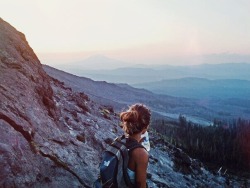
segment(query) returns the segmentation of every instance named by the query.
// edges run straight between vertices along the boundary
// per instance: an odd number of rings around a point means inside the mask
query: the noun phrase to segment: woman
[[[147,130],[149,126],[151,114],[150,111],[145,105],[141,104],[133,104],[129,109],[129,110],[120,114],[120,118],[122,123],[122,126],[125,132],[128,137],[128,141],[126,142],[136,142],[140,143],[142,134],[144,134]],[[148,158],[148,153],[144,148],[140,147],[136,148],[130,152],[129,151],[128,173],[131,181],[135,186],[136,187],[141,188],[145,188],[147,184],[146,183],[147,170],[148,162],[149,156]]]

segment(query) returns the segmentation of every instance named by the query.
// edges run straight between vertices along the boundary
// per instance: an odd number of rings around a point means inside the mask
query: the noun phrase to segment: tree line
[[[176,146],[181,148],[191,156],[194,158],[197,158],[204,162],[215,164],[228,167],[232,169],[239,170],[239,169],[243,170],[250,169],[250,120],[244,120],[240,118],[236,120],[230,121],[223,121],[215,119],[213,125],[207,126],[198,125],[193,123],[189,121],[182,115],[179,116],[179,121],[157,120],[152,120],[152,128],[163,135],[170,143]]]

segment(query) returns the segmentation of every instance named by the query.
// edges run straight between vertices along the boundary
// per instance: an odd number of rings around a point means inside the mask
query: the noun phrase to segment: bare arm
[[[135,165],[136,181],[136,187],[141,188],[146,188],[147,169],[148,163],[148,153],[145,149],[141,148],[137,148],[134,152],[135,161],[136,167]]]

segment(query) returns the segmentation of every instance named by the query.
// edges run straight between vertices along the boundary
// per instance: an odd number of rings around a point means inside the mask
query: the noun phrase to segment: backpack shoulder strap
[[[125,135],[123,135],[115,139],[114,144],[118,147],[120,148],[120,152],[122,156],[123,161],[122,164],[123,178],[124,182],[128,188],[132,188],[134,187],[131,182],[127,172],[127,169],[129,157],[129,148],[127,146],[127,140]]]
[[[143,145],[139,143],[135,140],[130,138],[127,138],[126,141],[126,146],[128,149],[129,154],[132,150],[133,150],[137,148],[144,148],[146,151],[146,149]]]

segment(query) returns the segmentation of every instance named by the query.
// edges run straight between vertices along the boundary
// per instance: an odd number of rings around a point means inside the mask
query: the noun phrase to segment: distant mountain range
[[[250,76],[249,72],[250,68],[250,64],[246,63],[209,64],[205,64],[189,66],[152,65],[139,65],[129,66],[124,62],[118,61],[114,59],[110,59],[104,56],[93,56],[82,62],[75,63],[61,69],[76,75],[90,78],[96,81],[102,81],[104,80],[110,83],[126,83],[138,88],[144,88],[155,93],[160,94],[169,95],[177,97],[196,98],[200,99],[205,98],[224,98],[222,99],[230,98],[247,99],[250,93]],[[84,67],[91,66],[96,68],[96,70],[89,70],[82,68]],[[121,68],[112,69],[115,65]],[[105,69],[102,68],[106,65]]]
[[[113,69],[125,67],[130,65],[131,64],[122,61],[106,57],[107,56],[99,55],[94,55],[85,59],[71,62],[64,63],[58,64],[57,62],[56,68],[58,68],[62,70],[67,70],[67,71],[76,75],[82,75],[82,71],[91,70],[111,70]]]
[[[102,57],[94,57],[85,61],[71,64],[63,66],[58,66],[55,68],[69,72],[75,75],[87,77],[97,81],[101,81],[104,80],[108,82],[116,83],[120,83],[135,84],[149,82],[154,82],[171,79],[178,79],[188,77],[193,77],[211,79],[231,79],[250,80],[250,76],[249,72],[250,68],[250,63],[238,63],[216,64],[206,64],[187,66],[181,66],[159,65],[138,65],[130,66],[123,62],[117,62],[114,60]],[[91,70],[85,67],[90,66],[95,67],[95,70]],[[112,69],[116,62],[119,68]],[[97,59],[99,61],[97,64]]]
[[[185,78],[168,80],[164,80],[156,82],[143,83],[139,84],[135,84],[132,86],[139,88],[144,88],[155,93],[169,95],[179,97],[196,98],[200,99],[205,98],[217,98],[221,99],[232,98],[249,99],[250,93],[250,81],[246,80],[231,79],[223,80],[211,80],[203,78],[195,78],[191,77],[189,78]]]

